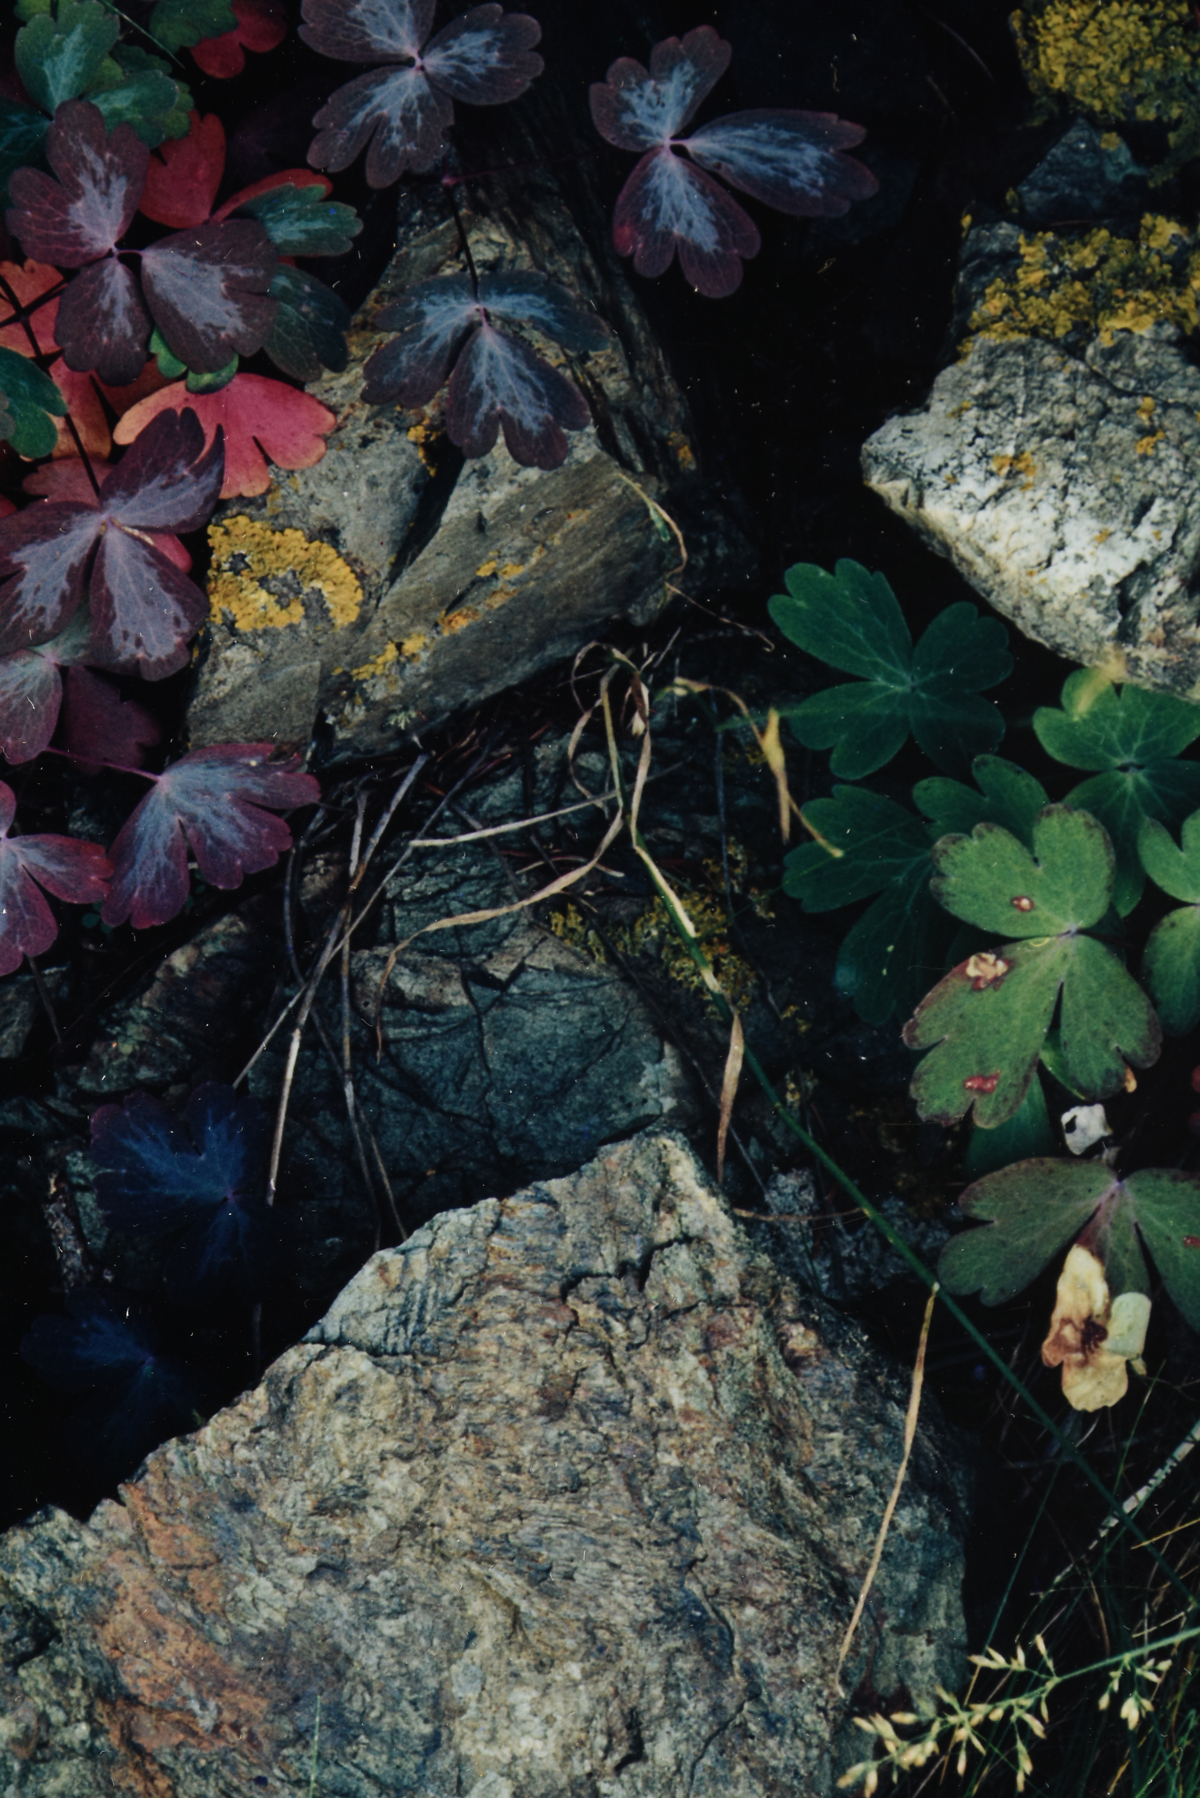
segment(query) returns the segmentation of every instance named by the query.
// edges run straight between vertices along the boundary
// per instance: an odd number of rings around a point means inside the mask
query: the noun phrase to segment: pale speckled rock
[[[280,1357],[257,1388],[190,1437],[168,1444],[85,1525],[49,1512],[0,1541],[0,1785],[11,1798],[109,1798],[114,1791],[164,1798],[241,1798],[252,1789],[299,1798],[311,1789],[357,1798],[414,1791],[434,1798],[825,1798],[848,1705],[831,1687],[835,1658],[901,1453],[905,1387],[855,1329],[788,1286],[750,1245],[678,1137],[645,1136],[608,1152],[578,1175],[434,1219],[403,1247],[374,1256],[303,1343]],[[923,1695],[961,1675],[961,1478],[939,1425],[926,1416],[865,1623],[843,1678],[849,1690],[869,1667],[875,1692]]]
[[[397,256],[353,323],[348,368],[308,388],[338,415],[325,457],[312,468],[278,476],[264,496],[226,501],[214,517],[211,620],[186,721],[191,743],[268,739],[305,747],[316,726],[326,753],[336,757],[394,746],[400,736],[499,691],[580,647],[614,618],[649,621],[664,599],[664,576],[678,560],[642,495],[655,496],[686,525],[693,570],[702,573],[735,538],[717,496],[698,475],[689,416],[624,276],[596,264],[562,204],[547,199],[535,224],[501,214],[467,220],[474,260],[480,270],[538,267],[566,284],[617,328],[609,347],[572,365],[599,422],[571,435],[568,459],[557,471],[520,468],[499,440],[493,453],[465,464],[443,437],[444,394],[416,412],[361,399],[363,363],[390,334],[374,327],[375,315],[416,279],[461,270],[460,242],[452,221],[415,219],[404,231]],[[562,352],[542,343],[552,363]]]
[[[1030,637],[1074,662],[1108,666],[1119,677],[1200,699],[1200,633],[1193,577],[1200,552],[1200,374],[1161,325],[1145,335],[1116,334],[1109,346],[1096,339],[1080,358],[1037,339],[975,340],[966,358],[940,373],[922,410],[892,418],[867,441],[862,455],[867,484],[955,566],[992,605]]]

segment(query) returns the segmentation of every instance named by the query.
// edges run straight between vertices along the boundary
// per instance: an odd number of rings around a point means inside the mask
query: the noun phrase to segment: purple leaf
[[[292,840],[287,826],[265,808],[286,809],[314,802],[320,796],[317,781],[291,764],[270,764],[271,744],[225,745],[190,752],[160,775],[122,829],[111,849],[116,872],[102,918],[114,926],[129,917],[136,929],[162,923],[176,915],[188,897],[187,844],[192,848],[202,877],[213,886],[228,889],[240,884],[244,873],[271,867]]]
[[[480,5],[452,20],[428,42],[421,61],[431,81],[456,100],[478,105],[502,104],[520,96],[543,70],[543,59],[532,50],[541,38],[541,25],[529,14],[505,14],[498,3]]]
[[[191,1220],[199,1211],[213,1210],[237,1195],[248,1196],[264,1177],[270,1126],[260,1103],[252,1097],[239,1098],[234,1088],[209,1083],[194,1090],[188,1104],[186,1126],[158,1099],[137,1091],[122,1104],[100,1106],[91,1120],[91,1156],[101,1171],[95,1182],[96,1197],[111,1227],[124,1231],[161,1231]]]
[[[399,331],[402,335],[374,352],[365,366],[364,396],[372,405],[394,401],[406,407],[422,406],[430,401],[448,378],[456,358],[471,331],[481,322],[481,310],[466,274],[437,278],[414,284],[400,300],[382,309],[375,320],[380,328]]]
[[[710,177],[668,149],[658,149],[642,157],[617,198],[612,239],[619,255],[633,255],[636,272],[651,277],[664,273],[678,252],[684,276],[697,291],[708,297],[724,297],[736,290],[742,278],[742,261],[755,255],[762,243],[756,226],[739,204]]]
[[[182,667],[187,659],[186,643],[207,609],[204,595],[145,533],[195,529],[208,517],[219,493],[225,463],[221,437],[203,454],[204,432],[191,409],[158,414],[136,440],[121,463],[106,475],[97,503],[44,501],[0,522],[0,651],[23,649],[54,637],[82,600],[88,557],[98,542],[91,574],[92,658],[106,668],[136,667],[146,678],[157,679]]]
[[[137,768],[144,764],[144,748],[157,743],[161,733],[155,720],[136,702],[123,699],[115,684],[85,668],[74,666],[66,669],[64,689],[64,749],[77,758],[82,773],[94,773],[102,762]]]
[[[15,203],[5,216],[8,228],[19,239],[27,255],[62,268],[77,268],[108,254],[128,228],[135,214],[149,163],[149,152],[129,124],[121,124],[109,136],[100,110],[83,100],[73,100],[60,106],[46,136],[46,154],[57,181],[35,169],[19,168],[9,179],[9,195]]]
[[[342,170],[367,146],[366,176],[373,187],[389,186],[406,169],[429,171],[446,151],[445,131],[453,122],[453,98],[479,105],[499,104],[520,96],[542,70],[542,59],[532,51],[541,34],[537,21],[525,14],[505,14],[497,3],[479,6],[453,20],[425,44],[435,10],[429,0],[354,0],[346,7],[333,0],[304,0],[301,36],[320,53],[343,60],[388,64],[339,88],[312,120],[318,131],[307,160],[317,168]]]
[[[234,354],[251,355],[263,345],[270,331],[279,304],[266,293],[278,268],[278,257],[265,227],[255,219],[209,222],[171,234],[142,253],[142,283],[146,301],[156,324],[179,359],[198,372],[215,372],[228,364]]]
[[[9,763],[27,762],[43,752],[53,737],[60,711],[63,668],[84,658],[88,652],[89,628],[85,612],[79,610],[60,636],[36,648],[0,658],[0,747]]]
[[[668,38],[652,48],[649,72],[633,58],[620,58],[610,66],[605,83],[594,83],[589,91],[593,121],[603,137],[621,149],[640,151],[667,144],[679,131],[727,69],[733,51],[711,26],[701,26],[687,33],[683,39]]]
[[[61,835],[7,836],[15,815],[16,801],[12,789],[0,781],[0,976],[16,970],[25,955],[36,955],[51,947],[57,935],[57,926],[41,888],[58,897],[78,904],[104,899],[113,866],[99,846]]]
[[[321,54],[332,59],[356,62],[415,59],[431,28],[435,12],[435,0],[349,0],[304,0],[300,37]]]
[[[478,300],[490,318],[514,325],[529,325],[571,351],[595,351],[604,347],[610,336],[608,328],[598,315],[581,306],[569,289],[538,272],[481,275],[478,284]]]
[[[406,67],[375,70],[339,88],[312,119],[319,132],[307,154],[311,166],[335,172],[347,168],[369,141],[365,171],[369,186],[380,188],[394,183],[407,168],[419,173],[430,170],[446,152],[445,130],[453,121],[452,99],[435,89],[420,69]]]
[[[116,258],[106,258],[82,270],[67,287],[60,301],[54,330],[67,366],[79,373],[94,370],[102,382],[115,386],[128,385],[140,375],[145,364],[151,322],[134,274]]]
[[[575,385],[519,341],[483,321],[457,361],[449,386],[446,413],[448,435],[470,458],[492,450],[501,426],[509,452],[517,463],[549,469],[559,466],[566,457],[568,446],[564,431],[581,429],[591,420],[586,400]]]
[[[32,506],[0,522],[0,653],[27,648],[55,637],[76,610],[83,596],[86,564],[104,524],[102,513],[78,502],[47,502]]]
[[[841,216],[853,201],[867,198],[878,189],[877,179],[864,165],[841,151],[862,141],[864,129],[829,114],[762,108],[739,113],[703,126],[685,142],[694,161],[734,186],[778,210],[796,216]]]
[[[617,199],[613,241],[620,255],[632,255],[637,272],[653,277],[664,272],[677,252],[685,278],[704,296],[725,297],[739,286],[743,262],[761,247],[757,227],[741,207],[711,177],[714,173],[761,201],[794,216],[837,216],[878,189],[874,175],[844,150],[862,141],[864,130],[831,114],[781,109],[748,110],[708,124],[684,140],[678,135],[729,63],[730,47],[709,27],[699,27],[680,40],[671,37],[653,48],[649,71],[628,57],[612,64],[605,83],[593,85],[590,96],[593,119],[602,136],[621,148],[645,152]]]

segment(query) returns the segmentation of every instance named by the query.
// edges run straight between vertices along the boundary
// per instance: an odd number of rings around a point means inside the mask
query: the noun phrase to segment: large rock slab
[[[901,1454],[905,1388],[851,1326],[787,1285],[749,1244],[679,1138],[648,1135],[610,1151],[577,1175],[436,1218],[402,1248],[375,1255],[303,1343],[281,1356],[258,1387],[190,1437],[166,1444],[86,1525],[50,1511],[0,1542],[0,1777],[12,1798],[108,1798],[112,1792],[217,1798],[254,1791],[491,1798],[815,1798],[832,1790],[836,1735],[847,1711],[832,1685],[836,1656]],[[922,1697],[961,1672],[961,1483],[937,1426],[926,1419],[845,1685]]]
[[[608,348],[569,366],[586,391],[597,423],[573,435],[567,461],[554,471],[519,467],[499,440],[492,454],[465,463],[444,434],[444,393],[422,409],[368,405],[361,397],[364,361],[389,337],[374,321],[413,281],[463,269],[460,236],[444,202],[431,218],[417,208],[401,222],[398,253],[353,323],[348,367],[307,389],[337,415],[325,456],[313,468],[277,475],[261,497],[225,501],[212,522],[211,616],[186,723],[192,744],[266,739],[306,748],[315,729],[328,758],[370,753],[577,650],[613,618],[648,622],[664,600],[664,576],[680,561],[675,544],[647,503],[657,499],[685,526],[695,573],[711,570],[734,539],[712,489],[700,478],[690,415],[622,274],[594,261],[565,207],[551,197],[540,202],[537,224],[505,214],[467,216],[464,225],[479,272],[538,268],[565,283],[618,328]],[[555,346],[534,339],[553,363],[564,359]]]

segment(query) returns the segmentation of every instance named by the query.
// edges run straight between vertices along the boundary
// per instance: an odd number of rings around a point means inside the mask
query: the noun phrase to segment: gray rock
[[[698,475],[690,418],[623,275],[595,263],[561,201],[540,202],[537,225],[502,214],[466,220],[474,260],[480,271],[538,268],[567,284],[619,329],[606,349],[571,369],[586,389],[597,424],[572,435],[568,460],[554,472],[517,466],[500,440],[492,454],[465,463],[444,437],[444,395],[416,412],[361,399],[363,363],[390,334],[375,327],[376,314],[415,280],[462,268],[458,234],[445,214],[404,227],[400,250],[353,325],[349,366],[308,388],[338,416],[325,457],[312,468],[278,475],[265,495],[224,502],[212,522],[211,622],[187,720],[191,744],[269,739],[306,748],[318,720],[325,750],[336,757],[394,746],[397,737],[503,689],[582,646],[613,618],[649,621],[664,600],[664,577],[678,561],[675,546],[647,505],[653,496],[685,524],[693,568],[702,573],[734,542],[728,509]]]
[[[1098,131],[1088,120],[1077,119],[1016,190],[1024,217],[1039,226],[1099,217],[1131,203],[1148,172],[1138,164],[1122,139]]]
[[[433,1220],[403,1247],[374,1256],[304,1343],[283,1354],[258,1387],[191,1436],[167,1444],[85,1525],[49,1511],[0,1541],[0,1785],[13,1798],[106,1798],[114,1790],[192,1798],[242,1798],[247,1791],[492,1798],[821,1798],[831,1791],[848,1704],[832,1687],[836,1656],[900,1459],[906,1386],[852,1328],[788,1286],[749,1244],[678,1138],[649,1135],[610,1151],[577,1175]],[[962,1674],[961,1474],[940,1426],[926,1413],[874,1593],[842,1682],[920,1698]]]
[[[1200,454],[1200,373],[1186,358],[1168,326],[1140,334],[1117,332],[1107,344],[1097,337],[1078,355],[1032,337],[976,338],[965,358],[938,375],[924,408],[889,419],[864,445],[863,466],[867,483],[932,546],[947,556],[987,601],[1028,635],[1071,661],[1108,667],[1113,676],[1200,699],[1200,645],[1193,577],[1200,549],[1200,490],[1194,477]],[[995,263],[969,240],[968,253],[982,271]]]
[[[767,1185],[764,1199],[778,1221],[747,1222],[752,1239],[799,1285],[813,1288],[836,1305],[861,1305],[871,1301],[895,1282],[915,1279],[908,1265],[861,1211],[848,1217],[832,1212],[829,1199],[822,1193],[812,1170],[805,1168],[774,1175]],[[951,1233],[941,1218],[918,1218],[898,1196],[882,1199],[879,1210],[931,1270]]]

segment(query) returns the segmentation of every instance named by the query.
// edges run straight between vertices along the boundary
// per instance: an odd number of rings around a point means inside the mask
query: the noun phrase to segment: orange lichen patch
[[[477,578],[487,578],[495,574],[498,566],[497,562],[494,558],[486,561],[479,566],[475,572]]]
[[[668,441],[676,457],[679,467],[683,470],[690,470],[695,464],[695,455],[690,444],[681,432],[676,431],[670,434]]]
[[[225,620],[241,631],[254,631],[300,623],[305,616],[304,596],[314,590],[321,596],[333,627],[340,628],[356,620],[363,600],[361,584],[351,568],[330,545],[319,539],[310,540],[298,529],[279,530],[239,514],[208,527],[213,560],[207,588],[213,620]]]
[[[1164,440],[1165,433],[1160,430],[1154,433],[1145,435],[1136,442],[1135,451],[1139,456],[1152,454],[1160,442]]]
[[[1024,451],[1017,455],[998,455],[993,457],[993,469],[1003,479],[1007,479],[1011,476],[1020,476],[1022,489],[1027,490],[1033,486],[1037,470],[1036,465],[1030,452]]]
[[[422,632],[416,632],[402,639],[398,647],[401,655],[408,660],[417,660],[428,643],[428,636]]]
[[[1116,1404],[1128,1389],[1128,1363],[1132,1360],[1137,1372],[1145,1371],[1140,1362],[1151,1306],[1147,1295],[1128,1291],[1111,1300],[1102,1262],[1091,1250],[1077,1242],[1070,1249],[1057,1285],[1056,1304],[1041,1356],[1046,1366],[1062,1366],[1062,1391],[1073,1409],[1088,1411]]]
[[[439,628],[443,636],[453,635],[464,629],[470,624],[477,621],[481,615],[476,607],[467,606],[452,612],[444,612],[438,621]]]
[[[434,463],[428,448],[442,433],[439,427],[423,414],[406,430],[406,437],[416,448],[424,467],[430,472],[434,472]]]
[[[358,667],[351,670],[352,678],[358,681],[367,681],[374,677],[382,675],[399,659],[399,651],[395,642],[388,642],[377,655]]]

